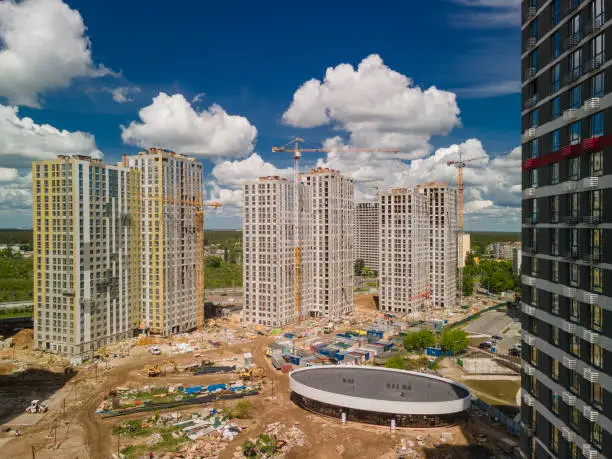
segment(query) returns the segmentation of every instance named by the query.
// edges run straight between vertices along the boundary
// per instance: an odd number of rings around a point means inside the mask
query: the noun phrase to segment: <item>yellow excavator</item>
[[[149,377],[157,377],[161,375],[161,370],[159,366],[160,365],[151,365],[153,366],[146,367],[146,371]]]
[[[258,368],[251,368],[242,370],[239,375],[240,379],[250,381],[254,377],[263,377],[265,374],[265,370],[262,368],[256,367]]]

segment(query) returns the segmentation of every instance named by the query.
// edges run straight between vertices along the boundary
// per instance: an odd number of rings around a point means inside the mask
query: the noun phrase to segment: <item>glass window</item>
[[[552,262],[552,279],[554,282],[558,282],[559,280],[559,262],[555,260],[555,261]]]
[[[560,0],[553,0],[551,6],[552,20],[552,24],[553,26],[559,23],[560,21]],[[557,36],[559,34],[558,30],[557,32]]]
[[[604,0],[594,0],[591,4],[591,16],[595,23],[600,26],[604,23]]]
[[[570,299],[570,319],[574,322],[579,322],[580,318],[580,310],[578,301],[575,299]],[[577,265],[571,264],[572,267],[576,266],[577,268]]]
[[[529,25],[529,37],[532,38],[538,39],[538,18],[536,17]]]
[[[536,108],[530,112],[531,127],[537,127],[539,124],[538,119],[539,121],[539,109]]]
[[[592,152],[589,158],[590,172],[590,176],[599,176],[603,175],[603,151]]]
[[[530,67],[536,70],[535,71],[539,70],[538,69],[538,49],[536,48],[530,55],[529,57]]]
[[[573,443],[570,443],[570,459],[578,459],[579,457],[579,452],[577,444]],[[578,427],[574,427],[577,429],[578,429]],[[575,408],[574,411],[577,411]]]
[[[560,108],[560,100],[559,95],[552,100],[551,107],[551,115],[552,119],[556,119],[557,118],[561,115]]]
[[[554,92],[558,91],[560,87],[561,80],[560,75],[560,63],[556,63],[552,68],[551,71],[551,91]]]
[[[604,34],[602,33],[594,38],[591,42],[591,50],[593,58],[593,63],[595,67],[601,66],[604,61],[604,53],[605,47]]]
[[[571,18],[569,22],[570,34],[572,38],[576,41],[580,41],[580,14],[576,14],[575,16]]]
[[[592,282],[591,289],[594,292],[598,293],[602,293],[602,273],[600,268],[596,268],[594,267],[592,268],[591,269],[591,278]]]
[[[580,386],[579,377],[578,373],[574,370],[570,370],[569,373],[569,388],[573,393],[578,394],[579,394]]]
[[[593,115],[591,118],[591,137],[599,137],[604,135],[604,113],[603,111]]]
[[[581,85],[578,85],[570,89],[570,97],[569,108],[573,108],[575,109],[580,108],[581,104],[582,104],[581,91]]]
[[[552,362],[552,374],[551,372],[552,378],[556,381],[558,381],[559,377],[559,361],[553,359]]]
[[[533,169],[530,171],[531,175],[531,186],[533,187],[537,187],[538,185],[538,169]]]
[[[596,344],[591,344],[591,364],[596,367],[598,368],[602,368],[603,364],[603,358],[602,351],[600,345]]]
[[[560,130],[556,130],[552,132],[552,151],[555,152],[559,150],[560,148]]]
[[[533,365],[537,365],[537,359],[538,351],[536,347],[535,346],[531,346],[531,362]]]
[[[559,310],[559,294],[553,293],[552,296],[552,313],[556,315],[558,314]],[[558,262],[556,262],[557,264],[558,267]]]
[[[560,199],[559,195],[556,195],[552,197],[552,223],[558,223],[559,221],[559,203]]]
[[[561,39],[560,32],[558,29],[553,35],[551,40],[552,46],[552,58],[555,58],[559,56],[561,52]]]
[[[603,439],[603,435],[602,428],[599,424],[595,423],[591,423],[591,443],[599,449],[601,449]]]
[[[559,163],[554,163],[550,165],[551,169],[551,183],[552,185],[560,183],[559,182]]]
[[[581,49],[579,49],[570,54],[570,59],[569,72],[572,79],[576,79],[581,76],[582,58],[581,59],[582,54]]]
[[[590,211],[592,215],[596,217],[600,217],[602,212],[602,202],[603,204],[602,195],[602,190],[595,190],[590,193]]]
[[[552,410],[555,414],[559,414],[559,395],[554,393],[552,393],[552,401],[551,406]]]
[[[579,357],[580,357],[580,341],[578,337],[574,335],[571,335],[570,342],[570,351],[574,356]]]
[[[535,139],[531,141],[531,158],[536,158],[539,156],[538,139]]]
[[[572,144],[576,144],[580,142],[581,138],[581,123],[580,121],[576,121],[570,125],[570,143]]]
[[[538,302],[537,303],[538,291],[536,287],[531,287],[531,302],[532,306],[537,306]]]
[[[603,404],[603,394],[601,386],[599,383],[591,383],[591,403],[595,406],[600,408]]]
[[[553,327],[552,330],[552,342],[553,344],[558,346],[559,344],[559,330],[557,327]]]
[[[604,93],[604,81],[605,81],[603,72],[601,72],[593,77],[592,80],[592,97],[596,97],[599,98],[603,97]]]
[[[552,426],[551,437],[551,448],[552,452],[556,455],[558,455],[559,443],[559,431],[556,427]]]
[[[603,326],[603,319],[602,312],[601,308],[597,305],[591,305],[591,328],[592,328],[597,331],[601,331]]]

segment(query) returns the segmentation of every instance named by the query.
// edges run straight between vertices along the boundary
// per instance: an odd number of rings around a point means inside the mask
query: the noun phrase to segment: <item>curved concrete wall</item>
[[[458,413],[468,409],[470,405],[471,396],[468,388],[454,381],[432,375],[425,375],[421,373],[383,368],[376,368],[364,366],[358,366],[353,368],[391,371],[412,374],[442,381],[462,388],[467,391],[468,396],[457,400],[438,402],[403,402],[379,400],[343,395],[314,388],[298,382],[293,378],[294,374],[305,371],[333,371],[336,366],[313,366],[292,371],[289,376],[291,390],[304,397],[324,403],[351,409],[393,414],[418,415],[437,415]]]

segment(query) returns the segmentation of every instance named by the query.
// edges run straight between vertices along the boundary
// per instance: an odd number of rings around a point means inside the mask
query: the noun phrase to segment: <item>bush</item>
[[[231,412],[231,417],[242,419],[249,418],[252,408],[252,403],[248,400],[240,400]]]
[[[220,268],[223,260],[219,257],[215,256],[207,256],[205,259],[205,266],[209,268]]]
[[[403,357],[399,355],[398,355],[390,357],[387,360],[384,367],[388,368],[401,369],[405,369],[405,366]]]
[[[422,331],[410,333],[404,339],[404,344],[405,348],[409,351],[416,350],[422,350],[428,347],[434,346],[436,343],[436,339],[433,331],[429,330],[422,330]]]
[[[442,349],[446,351],[450,351],[454,353],[460,352],[466,349],[468,345],[468,340],[466,332],[458,328],[452,329],[447,329],[443,331],[440,338],[440,342]]]

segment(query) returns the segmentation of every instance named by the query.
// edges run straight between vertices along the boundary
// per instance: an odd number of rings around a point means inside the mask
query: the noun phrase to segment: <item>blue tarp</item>
[[[224,390],[227,388],[226,384],[212,384],[214,385],[209,385],[207,388],[208,392],[213,392],[217,390]]]
[[[247,386],[235,386],[237,387],[233,387],[228,390],[232,391],[238,391],[247,389]]]
[[[189,395],[192,394],[200,393],[202,391],[203,387],[201,386],[197,386],[193,387],[185,388],[185,393]]]
[[[368,336],[375,336],[379,338],[380,339],[382,338],[384,333],[382,331],[374,330],[368,330],[367,333]]]

